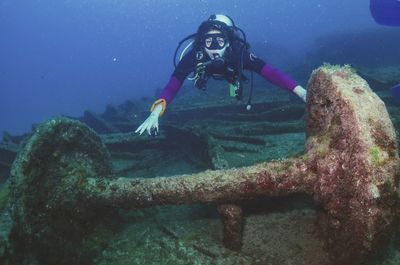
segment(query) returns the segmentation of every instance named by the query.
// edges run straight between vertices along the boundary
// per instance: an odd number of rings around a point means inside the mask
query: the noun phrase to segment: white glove
[[[146,129],[149,135],[151,135],[153,129],[155,129],[155,135],[159,134],[158,133],[159,128],[158,127],[158,119],[161,114],[163,110],[163,108],[162,104],[157,104],[147,119],[136,129],[135,133],[139,133],[141,135]]]
[[[303,100],[303,102],[306,102],[307,92],[302,86],[299,85],[294,88],[293,92]]]

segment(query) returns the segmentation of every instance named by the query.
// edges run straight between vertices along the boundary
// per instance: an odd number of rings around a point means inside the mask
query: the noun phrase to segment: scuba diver
[[[400,0],[370,0],[370,8],[371,14],[374,19],[376,23],[386,26],[400,26]],[[396,102],[400,104],[400,83],[390,89],[392,96]]]
[[[186,78],[193,72],[193,76],[187,79],[194,81],[194,85],[199,89],[204,90],[206,89],[207,82],[211,77],[218,80],[226,80],[230,85],[230,94],[240,100],[242,99],[242,91],[244,78],[243,70],[250,70],[252,80],[252,72],[257,73],[270,82],[297,95],[305,102],[306,100],[306,90],[295,81],[281,71],[266,63],[249,51],[249,45],[246,40],[245,32],[236,26],[231,18],[225,15],[217,14],[219,15],[212,15],[200,25],[196,33],[187,37],[180,42],[175,52],[174,59],[175,70],[169,80],[158,99],[154,102],[150,109],[151,113],[147,119],[136,129],[135,133],[142,134],[145,130],[150,135],[158,135],[158,119],[163,114],[178,92]],[[176,56],[182,44],[190,40],[192,41],[183,49],[178,65],[176,65]],[[251,87],[247,104],[247,110],[251,109],[251,96],[253,87],[251,79]]]

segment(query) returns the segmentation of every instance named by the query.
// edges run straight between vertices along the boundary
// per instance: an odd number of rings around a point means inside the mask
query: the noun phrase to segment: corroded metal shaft
[[[113,179],[101,179],[89,178],[87,185],[84,186],[87,193],[92,195],[93,200],[102,204],[118,205],[119,207],[132,208],[137,208],[162,204],[205,203],[210,202],[219,203],[243,200],[261,196],[283,196],[294,193],[306,193],[311,194],[316,180],[316,175],[312,171],[306,170],[307,166],[301,158],[277,162],[263,163],[253,166],[236,169],[220,170],[214,171],[210,170],[196,174],[171,177],[162,177],[147,179],[129,179],[125,178]]]

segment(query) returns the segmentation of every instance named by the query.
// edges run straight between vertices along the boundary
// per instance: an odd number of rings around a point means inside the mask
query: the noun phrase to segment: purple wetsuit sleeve
[[[173,75],[172,75],[168,83],[167,84],[164,88],[159,98],[166,100],[167,104],[170,104],[178,92],[182,85],[182,81],[181,81]]]
[[[184,81],[189,74],[194,70],[196,63],[196,57],[195,52],[192,50],[186,54],[178,64],[169,81],[163,90],[159,98],[166,100],[167,104],[170,104],[173,100],[180,89]]]
[[[298,85],[297,82],[281,71],[275,68],[271,65],[267,63],[250,52],[247,52],[244,56],[244,68],[255,72],[263,76],[266,80],[279,87],[291,91],[293,91],[296,86]]]
[[[260,73],[265,79],[281,88],[286,89],[290,91],[293,91],[296,86],[298,85],[296,81],[295,81],[285,74],[279,70],[273,67],[269,64],[265,64],[262,68]]]

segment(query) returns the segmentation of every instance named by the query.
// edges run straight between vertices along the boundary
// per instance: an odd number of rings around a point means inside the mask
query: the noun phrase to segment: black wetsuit
[[[206,75],[210,77],[214,77],[218,79],[224,79],[231,83],[235,81],[241,73],[240,74],[241,69],[248,70],[261,74],[261,69],[266,63],[247,50],[241,51],[241,44],[236,42],[228,48],[224,55],[224,64],[210,64],[206,69]],[[173,74],[178,80],[183,81],[190,73],[194,71],[198,63],[205,63],[211,60],[205,51],[195,51],[193,49],[185,55],[179,63]],[[243,64],[243,68],[241,68],[241,61]],[[242,54],[243,56],[243,60],[241,60]]]
[[[284,89],[291,91],[297,86],[297,82],[279,70],[266,63],[247,50],[244,50],[242,56],[241,47],[241,43],[237,42],[227,48],[227,49],[224,55],[224,61],[223,65],[218,64],[218,66],[211,64],[205,70],[206,78],[213,77],[226,80],[230,83],[233,83],[239,79],[241,69],[252,71],[259,74],[272,83]],[[197,51],[199,50],[192,49],[186,54],[184,56],[177,66],[168,83],[164,88],[158,100],[165,100],[166,104],[170,103],[176,95],[181,87],[185,79],[190,73],[194,72],[198,63],[207,63],[210,59],[207,53],[203,50]],[[243,63],[243,67],[240,66],[241,62]]]

